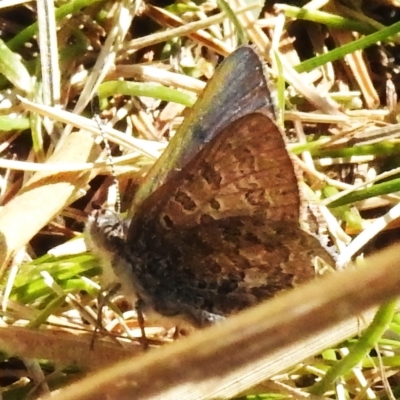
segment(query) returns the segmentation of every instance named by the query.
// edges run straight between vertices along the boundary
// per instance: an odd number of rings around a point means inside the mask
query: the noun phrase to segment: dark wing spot
[[[209,224],[216,220],[215,219],[209,215],[207,214],[202,214],[200,218],[200,223],[203,224]]]
[[[221,207],[220,203],[215,199],[212,199],[210,203],[211,208],[215,210],[219,210]]]
[[[249,191],[248,191],[245,196],[246,199],[250,205],[256,206],[262,204],[264,204],[266,202],[265,197],[264,195],[265,191],[264,189],[254,189]]]
[[[205,280],[201,280],[197,282],[197,287],[200,289],[206,289],[207,287],[208,286],[206,281]]]
[[[263,243],[262,242],[260,238],[258,236],[251,232],[247,232],[244,236],[244,239],[252,244],[258,245]]]
[[[210,165],[206,164],[201,172],[201,175],[211,188],[212,190],[216,190],[220,187],[221,181],[222,180],[221,175],[214,170]]]
[[[162,216],[162,220],[163,222],[165,227],[168,229],[172,228],[174,224],[172,219],[168,216],[170,215],[165,214]]]
[[[234,279],[223,279],[220,283],[218,288],[217,290],[219,294],[226,294],[230,293],[236,289],[237,289],[238,285],[237,281]]]
[[[222,268],[220,264],[218,262],[213,256],[213,254],[211,254],[211,255],[205,258],[204,261],[204,266],[205,264],[207,266],[207,270],[210,274],[217,275],[221,273],[222,272]]]
[[[182,205],[183,209],[189,211],[194,211],[196,208],[196,204],[192,199],[192,198],[185,193],[181,191],[178,191],[175,196],[175,200]]]

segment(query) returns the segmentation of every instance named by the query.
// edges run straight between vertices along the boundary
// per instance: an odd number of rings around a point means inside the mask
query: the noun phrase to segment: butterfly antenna
[[[91,106],[93,118],[97,125],[102,139],[103,141],[106,153],[106,160],[107,164],[110,168],[113,179],[113,183],[109,190],[109,195],[107,196],[111,198],[110,193],[112,190],[114,201],[113,200],[115,211],[119,214],[121,210],[121,200],[119,186],[119,182],[116,176],[115,167],[112,156],[111,149],[109,142],[105,135],[104,124],[100,116],[100,111],[99,98],[96,94],[91,101]]]

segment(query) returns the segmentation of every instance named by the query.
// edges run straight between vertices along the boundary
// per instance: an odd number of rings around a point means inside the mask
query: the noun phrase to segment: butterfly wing
[[[137,214],[133,219],[128,234],[128,241],[133,241],[145,225],[159,225],[166,230],[177,230],[197,226],[215,219],[219,220],[227,217],[260,215],[264,219],[270,221],[290,221],[298,223],[299,219],[300,196],[293,165],[285,146],[285,142],[279,129],[269,116],[262,113],[251,113],[232,123],[202,149],[182,170],[177,173],[146,200]]]
[[[177,132],[171,140],[170,144],[148,174],[144,183],[135,196],[133,210],[137,210],[137,206],[142,203],[145,198],[163,183],[174,175],[187,164],[199,150],[223,130],[228,125],[233,121],[243,116],[256,111],[265,110],[274,116],[274,109],[266,79],[264,74],[262,62],[259,56],[253,48],[248,46],[242,46],[229,55],[219,66],[211,79]]]
[[[197,326],[204,326],[219,317],[229,315],[273,296],[276,292],[290,288],[315,276],[312,260],[317,254],[330,263],[331,259],[316,238],[300,229],[299,218],[300,196],[293,164],[287,151],[281,132],[269,116],[259,113],[250,113],[231,124],[215,137],[180,171],[148,198],[132,221],[128,233],[127,248],[138,295],[149,308],[165,316],[182,317]]]
[[[140,290],[139,294],[149,308],[162,315],[182,319],[200,327],[208,324],[219,316],[228,316],[271,297],[280,291],[289,289],[314,277],[315,273],[311,260],[316,254],[329,261],[329,257],[316,238],[301,230],[298,225],[292,222],[281,223],[273,222],[266,223],[258,217],[246,217],[230,217],[219,220],[213,220],[206,224],[182,230],[143,231],[141,239],[135,245],[133,258],[134,273],[139,273]],[[143,266],[143,270],[135,268],[135,264]]]

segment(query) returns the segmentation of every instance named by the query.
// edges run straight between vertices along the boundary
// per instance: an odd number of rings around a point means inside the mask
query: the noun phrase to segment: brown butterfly
[[[281,131],[275,123],[268,87],[263,74],[261,60],[250,47],[243,47],[232,54],[220,67],[219,76],[226,77],[222,72],[229,66],[229,78],[221,81],[219,90],[226,98],[230,109],[226,112],[209,110],[203,119],[207,122],[216,117],[215,123],[219,128],[209,127],[209,133],[197,129],[197,136],[185,145],[186,152],[175,160],[175,167],[168,175],[167,180],[142,202],[131,221],[120,221],[113,212],[105,210],[96,212],[90,219],[87,230],[90,236],[89,247],[106,254],[107,262],[125,294],[142,302],[144,314],[153,312],[164,317],[187,322],[196,327],[203,327],[271,297],[276,293],[312,279],[315,275],[312,259],[318,256],[332,264],[332,258],[316,238],[300,228],[300,196],[297,177]],[[247,104],[253,100],[246,90],[246,79],[253,90],[255,106]],[[237,63],[241,72],[236,76],[231,66]],[[235,100],[229,99],[229,91]]]

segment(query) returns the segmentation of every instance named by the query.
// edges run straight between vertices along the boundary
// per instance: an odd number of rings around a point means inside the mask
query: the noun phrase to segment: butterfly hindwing
[[[281,291],[290,289],[315,277],[315,271],[311,261],[314,256],[320,256],[329,262],[330,258],[316,238],[301,230],[297,223],[289,222],[283,223],[271,222],[267,224],[257,216],[243,216],[241,217],[229,217],[186,229],[166,231],[150,230],[145,229],[132,251],[145,268],[134,272],[140,274],[139,279],[144,288],[141,296],[151,309],[162,315],[179,316],[197,326],[207,325],[208,320],[204,318],[204,312],[219,316],[229,316],[269,298]]]

